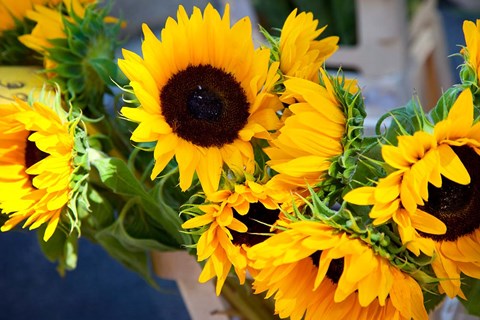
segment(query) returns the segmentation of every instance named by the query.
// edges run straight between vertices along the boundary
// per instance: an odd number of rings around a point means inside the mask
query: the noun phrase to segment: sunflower
[[[23,227],[34,229],[47,224],[43,239],[47,241],[55,231],[59,222],[62,213],[70,199],[72,191],[70,185],[72,180],[74,148],[74,138],[66,118],[41,102],[36,102],[31,106],[27,103],[17,99],[15,103],[0,105],[0,208],[2,213],[8,215],[8,219],[1,228],[2,232],[10,230],[24,220]]]
[[[314,20],[311,12],[302,12],[297,15],[297,8],[286,19],[281,32],[278,48],[280,59],[280,69],[284,75],[291,77],[296,77],[317,82],[319,69],[324,64],[326,59],[332,55],[338,48],[339,37],[335,36],[331,36],[320,40],[316,40],[326,28],[317,29],[318,20]]]
[[[31,50],[19,42],[18,37],[31,31],[33,27],[33,22],[25,18],[25,16],[28,11],[32,9],[34,4],[39,2],[38,0],[32,1],[0,0],[0,65],[39,65],[38,60],[34,58],[35,53]]]
[[[187,221],[181,226],[185,229],[190,229],[202,227],[207,228],[202,233],[198,241],[197,248],[198,261],[207,260],[198,281],[203,283],[217,276],[216,292],[218,296],[233,265],[235,271],[239,279],[240,283],[244,284],[247,268],[252,274],[256,271],[248,268],[247,252],[250,247],[266,239],[265,233],[268,233],[270,229],[269,225],[273,225],[278,219],[280,210],[278,205],[284,195],[267,189],[264,185],[248,180],[243,184],[237,184],[231,189],[225,189],[209,194],[206,203],[198,207],[199,211],[196,216]]]
[[[478,77],[480,70],[480,20],[476,20],[476,23],[469,21],[464,21],[463,26],[463,31],[465,39],[466,47],[461,51],[466,57],[466,62],[473,70],[476,78],[478,82]]]
[[[54,46],[51,40],[56,39],[64,39],[68,37],[65,32],[64,19],[72,21],[72,18],[66,16],[57,8],[51,8],[47,5],[49,1],[39,1],[41,5],[34,6],[34,10],[30,10],[26,13],[26,17],[35,22],[36,24],[31,33],[19,37],[19,40],[27,47],[46,56],[47,56],[47,49]],[[62,0],[68,12],[72,11],[78,17],[83,18],[85,14],[85,7],[81,4],[88,1],[74,0]],[[56,63],[47,57],[44,61],[46,69],[51,69],[56,66]]]
[[[141,105],[137,108],[122,107],[121,113],[127,118],[140,124],[132,134],[131,140],[137,142],[155,142],[156,146],[154,151],[155,165],[151,174],[152,180],[161,172],[169,161],[175,156],[180,172],[180,186],[182,190],[189,189],[195,171],[205,192],[210,193],[217,190],[224,162],[230,167],[242,169],[253,160],[253,152],[250,141],[253,137],[269,138],[268,130],[276,129],[279,121],[275,111],[282,107],[274,96],[266,92],[275,81],[278,63],[269,68],[269,49],[255,49],[251,37],[251,22],[246,16],[230,28],[229,8],[227,4],[223,17],[209,4],[203,13],[196,7],[189,19],[183,6],[178,7],[177,20],[168,19],[162,33],[162,41],[158,40],[146,25],[142,26],[145,39],[142,44],[143,59],[134,53],[124,49],[124,60],[119,60],[119,67],[128,78],[134,93]]]
[[[32,9],[35,4],[42,4],[51,3],[55,1],[39,0],[24,1],[10,0],[0,0],[0,21],[3,21],[0,25],[0,33],[6,30],[11,30],[16,26],[16,21],[20,21],[24,20],[28,11]]]
[[[117,76],[118,68],[114,60],[114,54],[118,44],[117,35],[122,25],[119,20],[107,15],[108,7],[96,6],[92,0],[63,0],[60,5],[56,7],[36,5],[33,10],[28,11],[27,17],[35,23],[32,31],[19,37],[24,46],[40,54],[48,78],[59,85],[67,100],[74,98],[76,106],[80,107],[89,118],[97,118],[105,115],[103,103],[104,93],[109,91],[108,87]]]
[[[460,288],[460,272],[476,278],[480,278],[480,253],[477,247],[480,229],[480,218],[478,214],[480,189],[478,182],[480,175],[479,167],[480,161],[480,123],[474,123],[474,109],[472,93],[468,88],[459,95],[445,119],[436,123],[432,133],[418,131],[412,136],[398,136],[398,146],[382,146],[382,155],[387,164],[397,170],[380,180],[375,187],[363,187],[356,189],[345,195],[345,201],[361,205],[374,204],[369,214],[374,220],[374,224],[381,224],[393,219],[396,223],[403,241],[411,251],[417,254],[421,251],[430,255],[436,253],[432,266],[440,282],[441,289],[452,297],[458,294],[462,295]]]
[[[260,271],[254,276],[253,286],[256,293],[267,292],[267,297],[274,296],[276,313],[282,318],[304,319],[343,319],[347,318],[362,319],[427,319],[428,317],[423,305],[423,297],[421,288],[415,280],[391,264],[389,260],[375,254],[373,249],[357,238],[350,238],[347,233],[335,229],[321,222],[307,221],[280,223],[285,230],[250,248],[247,255],[252,261],[252,266]]]
[[[334,158],[340,156],[344,151],[342,140],[346,133],[347,119],[342,105],[337,98],[333,86],[326,74],[322,70],[322,77],[325,87],[305,79],[293,78],[284,81],[285,91],[282,95],[282,101],[294,101],[288,107],[289,116],[285,120],[283,125],[279,130],[279,134],[270,142],[270,146],[264,150],[270,159],[267,164],[278,173],[269,184],[288,189],[296,186],[315,185],[325,178]]]

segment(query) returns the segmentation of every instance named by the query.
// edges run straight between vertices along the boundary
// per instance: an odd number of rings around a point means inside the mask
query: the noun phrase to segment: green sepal
[[[264,28],[260,25],[259,26],[259,32],[264,36],[267,41],[269,45],[270,53],[270,62],[275,62],[280,61],[280,47],[279,49],[280,42],[280,38],[272,35]]]
[[[432,119],[435,124],[447,118],[449,112],[451,108],[455,102],[458,96],[461,91],[461,87],[456,86],[450,88],[442,94],[436,105],[429,113]]]
[[[71,108],[68,115],[69,121],[69,129],[74,138],[74,143],[73,152],[74,156],[72,160],[73,170],[70,180],[70,186],[71,190],[69,199],[66,210],[65,209],[66,215],[62,215],[61,223],[68,226],[68,233],[74,233],[81,234],[81,220],[90,214],[90,205],[88,199],[88,180],[90,172],[90,164],[88,158],[87,150],[89,149],[87,135],[81,123],[81,114],[79,114]],[[68,217],[68,221],[67,221],[64,217]]]
[[[49,240],[45,242],[43,236],[47,225],[42,225],[37,232],[38,242],[43,253],[48,260],[57,264],[57,270],[61,276],[65,275],[66,271],[74,270],[77,266],[78,254],[78,234],[74,232],[69,234],[68,235],[59,228],[55,231]]]
[[[105,22],[109,8],[100,8],[96,5],[87,5],[83,19],[77,15],[71,9],[67,13],[72,20],[68,20],[66,16],[62,16],[66,39],[48,39],[52,46],[46,49],[46,58],[54,62],[56,66],[48,70],[53,76],[52,81],[58,82],[67,99],[72,101],[90,117],[98,117],[107,113],[103,105],[104,94],[112,92],[109,87],[113,85],[112,79],[116,79],[118,72],[118,68],[114,61],[115,51],[119,45],[118,36],[121,22],[109,23]]]
[[[345,128],[345,133],[341,141],[343,148],[343,153],[338,156],[331,159],[331,164],[326,175],[324,176],[322,181],[316,186],[320,197],[331,205],[337,202],[341,202],[341,196],[346,188],[350,189],[353,182],[359,159],[362,150],[360,149],[363,143],[363,125],[366,114],[363,98],[360,91],[353,93],[349,90],[352,88],[347,87],[347,83],[341,68],[335,76],[326,74],[332,84],[335,92],[335,95],[339,102],[346,119]],[[320,78],[321,84],[324,80]]]
[[[423,110],[416,97],[413,97],[406,105],[396,109],[392,110],[380,117],[376,125],[376,134],[384,139],[387,144],[397,145],[397,136],[402,135],[412,135],[418,131],[428,131],[433,128],[431,124],[427,119]],[[388,119],[392,120],[389,125],[384,125],[384,121]],[[382,127],[387,127],[383,133],[382,131]]]
[[[470,88],[475,96],[480,94],[479,80],[476,68],[470,64],[469,59],[469,53],[467,47],[462,47],[461,54],[457,54],[463,57],[464,63],[459,66],[460,70],[459,75],[461,82],[461,86],[464,88]]]

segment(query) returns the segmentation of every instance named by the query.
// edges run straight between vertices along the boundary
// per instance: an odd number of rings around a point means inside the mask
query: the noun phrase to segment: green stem
[[[265,320],[280,319],[274,315],[274,309],[270,300],[266,300],[263,295],[254,295],[251,289],[251,284],[248,280],[244,285],[240,285],[237,278],[233,277],[227,277],[226,281],[222,289],[222,295],[228,302],[230,306],[234,309],[233,311],[234,315],[239,317],[243,320]]]

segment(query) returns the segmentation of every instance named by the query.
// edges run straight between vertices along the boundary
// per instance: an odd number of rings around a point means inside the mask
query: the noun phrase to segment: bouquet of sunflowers
[[[406,106],[390,111],[379,119],[374,136],[364,135],[365,111],[361,88],[339,70],[326,72],[325,62],[338,49],[338,37],[321,37],[323,30],[311,13],[293,11],[276,33],[259,28],[266,41],[257,48],[252,39],[252,26],[248,16],[232,24],[228,4],[221,15],[211,4],[190,14],[180,5],[176,18],[169,18],[159,36],[144,24],[141,55],[124,49],[118,62],[114,54],[120,46],[119,33],[125,22],[109,15],[109,8],[91,0],[42,0],[22,1],[0,0],[0,211],[1,231],[22,227],[37,231],[44,256],[58,264],[59,273],[76,268],[78,237],[86,237],[104,248],[110,255],[154,285],[150,253],[160,251],[187,251],[203,267],[198,282],[216,281],[216,295],[233,283],[272,303],[271,316],[295,319],[428,319],[428,313],[446,297],[459,297],[471,313],[479,312],[471,302],[479,299],[480,245],[480,155],[480,21],[463,23],[466,44],[459,53],[465,58],[460,70],[461,82],[445,91],[432,111],[425,112],[415,97]]]

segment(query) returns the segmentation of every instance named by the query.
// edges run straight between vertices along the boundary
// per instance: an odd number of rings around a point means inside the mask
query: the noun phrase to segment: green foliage
[[[151,192],[147,192],[136,176],[131,172],[126,163],[119,159],[106,157],[97,151],[90,148],[89,152],[91,164],[96,168],[98,176],[94,178],[99,180],[95,189],[89,188],[88,196],[92,213],[84,222],[82,229],[89,238],[98,243],[114,258],[126,267],[142,276],[151,285],[156,286],[150,265],[150,251],[168,251],[179,250],[193,242],[191,236],[180,231],[182,222],[173,202],[181,200],[172,195],[171,181],[168,174],[153,188]],[[105,189],[100,192],[96,190]]]
[[[366,116],[365,108],[362,96],[360,92],[352,93],[348,83],[347,84],[341,69],[336,76],[328,76],[330,81],[333,85],[336,97],[343,108],[343,112],[346,118],[345,129],[345,133],[342,139],[343,153],[331,160],[331,164],[322,182],[317,185],[322,198],[332,205],[337,202],[341,202],[341,195],[350,189],[355,177],[362,152],[361,148],[363,144],[363,122]]]
[[[94,4],[86,7],[84,18],[80,18],[73,11],[67,12],[74,21],[64,20],[66,39],[50,39],[52,47],[47,49],[47,57],[57,65],[49,71],[54,73],[53,81],[59,83],[68,100],[72,100],[90,117],[98,117],[106,114],[103,105],[103,95],[110,92],[109,86],[113,85],[112,79],[116,79],[118,72],[118,68],[114,61],[115,51],[119,43],[117,39],[120,28],[120,21],[113,23],[106,23],[107,9],[98,9]]]
[[[42,66],[42,59],[33,51],[22,44],[18,39],[19,36],[29,34],[32,30],[34,25],[32,21],[28,20],[23,21],[15,20],[15,28],[11,30],[5,30],[0,33],[0,65],[37,65]]]
[[[89,201],[91,205],[92,214],[87,217],[83,222],[82,228],[84,236],[97,243],[113,258],[117,260],[127,268],[139,274],[152,286],[156,286],[150,266],[150,253],[142,246],[160,248],[162,246],[153,240],[143,240],[132,237],[126,229],[125,221],[125,217],[128,213],[126,209],[118,218],[115,209],[110,202],[120,201],[117,199],[113,199],[109,200],[91,187],[89,189]]]
[[[460,93],[461,89],[460,87],[453,87],[448,89],[445,93],[442,94],[435,107],[431,110],[430,114],[432,119],[435,124],[443,120],[447,117],[450,110],[457,98],[459,93]]]
[[[57,263],[57,269],[61,276],[65,275],[65,272],[76,268],[78,257],[78,234],[74,232],[67,235],[61,228],[57,228],[57,229],[49,240],[46,243],[42,238],[45,231],[46,225],[42,225],[37,232],[38,242],[43,253],[49,261]]]
[[[276,28],[281,28],[288,15],[296,8],[298,8],[297,14],[303,11],[312,12],[314,16],[319,22],[319,27],[328,26],[321,35],[322,38],[329,36],[340,36],[340,45],[355,45],[357,41],[356,24],[355,0],[318,0],[314,1],[306,0],[283,0],[279,1],[273,0],[253,0],[252,2],[257,12],[259,19],[259,23],[269,32]]]
[[[397,144],[397,136],[402,135],[412,135],[417,131],[428,131],[433,128],[433,127],[427,118],[421,106],[416,98],[414,96],[406,105],[388,112],[379,119],[376,125],[376,134],[380,136],[384,139],[383,143],[389,143],[395,145]],[[387,118],[391,123],[386,123]],[[382,132],[382,128],[385,130]]]
[[[156,201],[144,188],[122,160],[115,158],[102,158],[94,156],[91,160],[94,167],[98,170],[100,179],[104,185],[116,194],[125,196],[135,203],[140,209],[140,214],[135,217],[139,219],[144,219],[150,223],[156,228],[163,230],[165,232],[156,232],[156,237],[160,237],[163,243],[169,243],[172,248],[180,248],[182,244],[189,245],[190,241],[189,237],[180,232],[182,221],[175,210],[162,201]]]
[[[480,317],[480,304],[478,303],[480,300],[480,280],[465,276],[463,276],[462,281],[462,290],[468,299],[468,300],[459,299],[464,306],[467,310],[469,314],[474,315]]]

